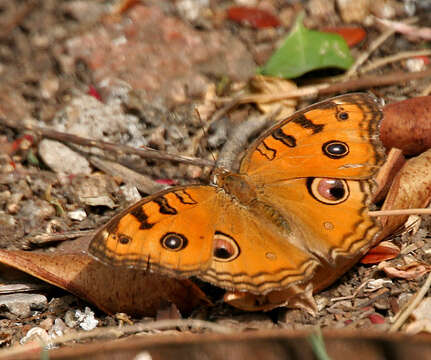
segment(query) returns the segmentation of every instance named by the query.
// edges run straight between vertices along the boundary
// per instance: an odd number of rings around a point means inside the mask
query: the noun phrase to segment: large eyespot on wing
[[[241,163],[240,172],[255,177],[257,182],[270,181],[268,182],[304,177],[323,177],[353,179],[366,179],[373,175],[383,161],[383,151],[378,138],[378,127],[382,113],[374,99],[370,96],[358,93],[336,97],[313,105],[298,112],[268,130],[251,145]]]
[[[302,236],[289,238],[289,242],[297,246],[302,246],[305,252],[319,259],[319,265],[313,275],[312,282],[315,290],[324,288],[329,285],[355,264],[377,241],[381,228],[376,219],[368,215],[368,206],[371,201],[372,180],[354,180],[323,178],[299,178],[268,184],[263,188],[262,199],[271,203],[281,214],[287,218],[293,219],[294,223],[301,231]]]
[[[289,214],[303,231],[302,245],[311,253],[328,263],[333,264],[339,256],[353,259],[374,245],[376,237],[380,230],[380,226],[376,219],[368,215],[368,206],[371,200],[372,180],[353,180],[322,178],[299,178],[270,184],[264,188],[263,198],[270,200],[282,214]]]
[[[207,270],[197,275],[201,279],[207,281],[225,289],[250,292],[254,294],[265,294],[272,291],[288,288],[293,285],[305,282],[311,279],[315,270],[318,265],[318,261],[313,255],[303,251],[302,247],[294,245],[290,237],[298,236],[297,232],[293,229],[286,238],[272,224],[267,222],[268,218],[257,215],[245,208],[232,206],[225,208],[215,227],[214,241],[212,261]]]
[[[208,186],[187,186],[174,188],[154,194],[141,200],[115,217],[111,221],[98,231],[90,243],[89,252],[95,257],[106,264],[152,270],[176,276],[184,277],[196,274],[206,269],[209,265],[212,255],[214,228],[214,223],[220,211],[215,188]]]

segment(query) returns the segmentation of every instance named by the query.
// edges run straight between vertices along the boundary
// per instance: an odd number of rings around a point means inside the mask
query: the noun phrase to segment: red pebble
[[[385,322],[385,321],[384,317],[379,314],[375,313],[371,314],[368,317],[371,322],[371,323],[376,324],[384,324]]]
[[[230,20],[240,23],[244,23],[250,26],[258,29],[261,28],[276,27],[280,26],[280,22],[278,18],[272,14],[267,11],[255,7],[237,6],[230,7],[227,12],[227,15]]]

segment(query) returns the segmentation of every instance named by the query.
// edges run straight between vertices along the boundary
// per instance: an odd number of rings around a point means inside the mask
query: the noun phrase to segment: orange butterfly
[[[368,213],[372,183],[371,177],[383,162],[383,153],[378,138],[378,127],[382,114],[374,99],[365,94],[351,94],[330,99],[311,106],[274,125],[251,144],[240,163],[239,171],[235,173],[216,168],[211,185],[194,185],[174,187],[147,197],[122,212],[97,232],[90,245],[90,253],[102,262],[113,265],[145,269],[179,277],[195,276],[229,290],[244,291],[260,295],[279,290],[292,289],[311,284],[314,291],[330,284],[357,261],[375,242],[380,227]]]

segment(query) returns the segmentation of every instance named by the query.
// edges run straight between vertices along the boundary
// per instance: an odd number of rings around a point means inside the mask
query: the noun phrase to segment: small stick
[[[376,39],[370,44],[368,50],[360,55],[356,60],[354,64],[353,64],[345,75],[345,78],[351,78],[357,70],[371,55],[374,51],[378,48],[391,36],[397,31],[392,28],[385,31]],[[410,24],[416,22],[418,18],[411,18],[406,20],[402,23],[406,24]]]
[[[136,187],[140,191],[147,194],[154,193],[161,190],[165,187],[150,178],[150,177],[136,172],[118,163],[102,159],[95,156],[91,156],[89,160],[92,165],[106,173],[112,176],[116,177],[120,177],[123,181],[132,185]]]
[[[279,101],[290,98],[307,97],[321,95],[327,95],[347,91],[353,91],[363,89],[368,89],[374,87],[391,85],[413,80],[429,77],[431,77],[431,68],[425,71],[408,73],[404,72],[395,72],[384,75],[362,77],[358,79],[354,79],[331,84],[321,84],[313,86],[306,86],[287,92],[280,92],[276,94],[260,94],[243,96],[235,100],[236,103],[245,103],[252,102],[267,103]],[[220,98],[219,98],[218,101],[232,101]]]
[[[117,144],[96,140],[84,138],[79,136],[37,126],[20,123],[15,123],[4,118],[0,118],[0,123],[14,129],[34,131],[43,137],[52,139],[63,142],[71,142],[79,145],[96,147],[102,149],[102,150],[113,151],[119,154],[132,154],[137,155],[143,158],[150,159],[165,160],[205,167],[205,166],[214,167],[214,162],[209,160],[196,158],[169,153],[152,149],[148,147],[136,148],[125,145]]]
[[[41,234],[25,237],[29,242],[36,245],[41,245],[47,243],[59,241],[63,241],[72,239],[85,236],[90,236],[94,234],[96,230],[80,230],[78,231],[71,231],[60,233],[45,234]]]
[[[330,299],[331,302],[336,302],[344,300],[350,300],[355,298],[359,293],[371,280],[372,279],[368,279],[360,285],[354,292],[352,295],[345,296],[341,297],[335,297]]]
[[[414,297],[408,304],[404,309],[397,313],[393,320],[394,320],[394,324],[390,327],[389,332],[394,332],[398,330],[402,326],[413,311],[424,297],[428,291],[431,285],[431,272],[427,279],[421,288]]]
[[[388,216],[409,215],[427,215],[431,214],[431,209],[427,208],[414,208],[410,209],[400,209],[386,210],[370,211],[367,213],[371,216]]]
[[[431,50],[425,49],[426,50],[410,51],[400,52],[400,53],[378,59],[370,63],[358,71],[362,74],[391,63],[396,62],[408,58],[419,56],[427,56],[431,55]]]

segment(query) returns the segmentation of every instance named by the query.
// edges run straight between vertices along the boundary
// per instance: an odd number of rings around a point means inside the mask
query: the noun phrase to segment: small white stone
[[[67,212],[70,219],[80,221],[84,220],[87,216],[87,215],[84,209],[78,209],[76,210]]]
[[[94,312],[88,307],[86,307],[84,313],[79,310],[76,311],[75,316],[80,323],[80,327],[84,330],[88,331],[94,329],[97,325],[99,321],[95,319]]]
[[[138,201],[142,198],[139,192],[136,187],[136,186],[130,184],[126,184],[122,186],[121,185],[120,189],[123,194],[125,198],[128,202],[133,203]]]

